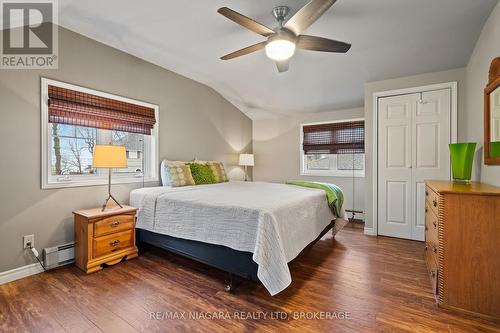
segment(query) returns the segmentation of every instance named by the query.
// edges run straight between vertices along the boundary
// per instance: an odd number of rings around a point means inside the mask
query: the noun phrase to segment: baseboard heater
[[[75,259],[75,252],[74,254],[75,243],[71,242],[63,245],[53,247],[43,248],[43,259],[44,265],[47,270],[55,268],[69,264],[74,263]]]
[[[349,209],[345,209],[346,214],[347,213],[351,213],[352,214],[351,218],[348,219],[351,221],[356,221],[365,223],[364,222],[364,218],[365,212],[360,210]],[[363,216],[360,218],[356,218],[356,214],[361,215]]]

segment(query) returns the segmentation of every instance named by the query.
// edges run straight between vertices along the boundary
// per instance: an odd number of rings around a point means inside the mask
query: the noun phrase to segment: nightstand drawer
[[[134,221],[135,217],[132,215],[115,215],[117,216],[112,216],[101,220],[94,223],[94,236],[96,237],[101,236],[106,234],[118,232],[131,229],[134,227]]]
[[[111,254],[114,252],[133,246],[133,229],[122,232],[115,233],[104,236],[98,237],[93,239],[93,258],[95,258]]]

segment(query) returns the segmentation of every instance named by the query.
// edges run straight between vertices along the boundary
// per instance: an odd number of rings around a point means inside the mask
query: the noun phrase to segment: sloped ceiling
[[[277,26],[270,12],[275,5],[288,5],[295,12],[307,2],[303,0],[236,0],[232,1],[198,0],[169,1],[161,0],[129,1],[117,0],[60,0],[59,22],[64,27],[198,81],[211,86],[251,118],[257,119],[296,112],[315,112],[363,106],[363,83],[371,81],[455,68],[466,65],[484,23],[498,0],[339,0],[305,33],[353,43],[348,54],[332,54],[298,50],[293,58],[289,72],[278,73],[274,65],[262,51],[228,61],[219,60],[220,56],[251,44],[263,41],[263,37],[244,29],[217,13],[218,7],[227,6],[271,27]]]

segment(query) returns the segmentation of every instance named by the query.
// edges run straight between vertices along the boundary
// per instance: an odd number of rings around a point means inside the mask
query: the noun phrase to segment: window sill
[[[329,173],[319,172],[309,171],[307,172],[302,172],[301,171],[300,176],[304,176],[333,177],[350,178],[354,177],[355,178],[364,178],[365,174],[358,173],[352,174],[352,171],[350,174],[344,173]]]
[[[88,180],[80,180],[64,181],[56,182],[58,181],[48,182],[44,182],[41,187],[41,189],[50,189],[67,188],[82,187],[97,186],[108,185],[108,177],[103,178]],[[123,177],[115,176],[112,180],[111,185],[128,184],[147,182],[158,182],[160,177]]]

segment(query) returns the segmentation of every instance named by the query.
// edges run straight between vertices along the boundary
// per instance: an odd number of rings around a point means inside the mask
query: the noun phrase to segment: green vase
[[[455,144],[449,144],[450,153],[452,166],[453,180],[459,182],[470,182],[471,178],[474,155],[475,151],[476,143],[457,143]]]
[[[500,157],[500,141],[495,141],[497,142],[490,142],[490,156],[493,157]]]

